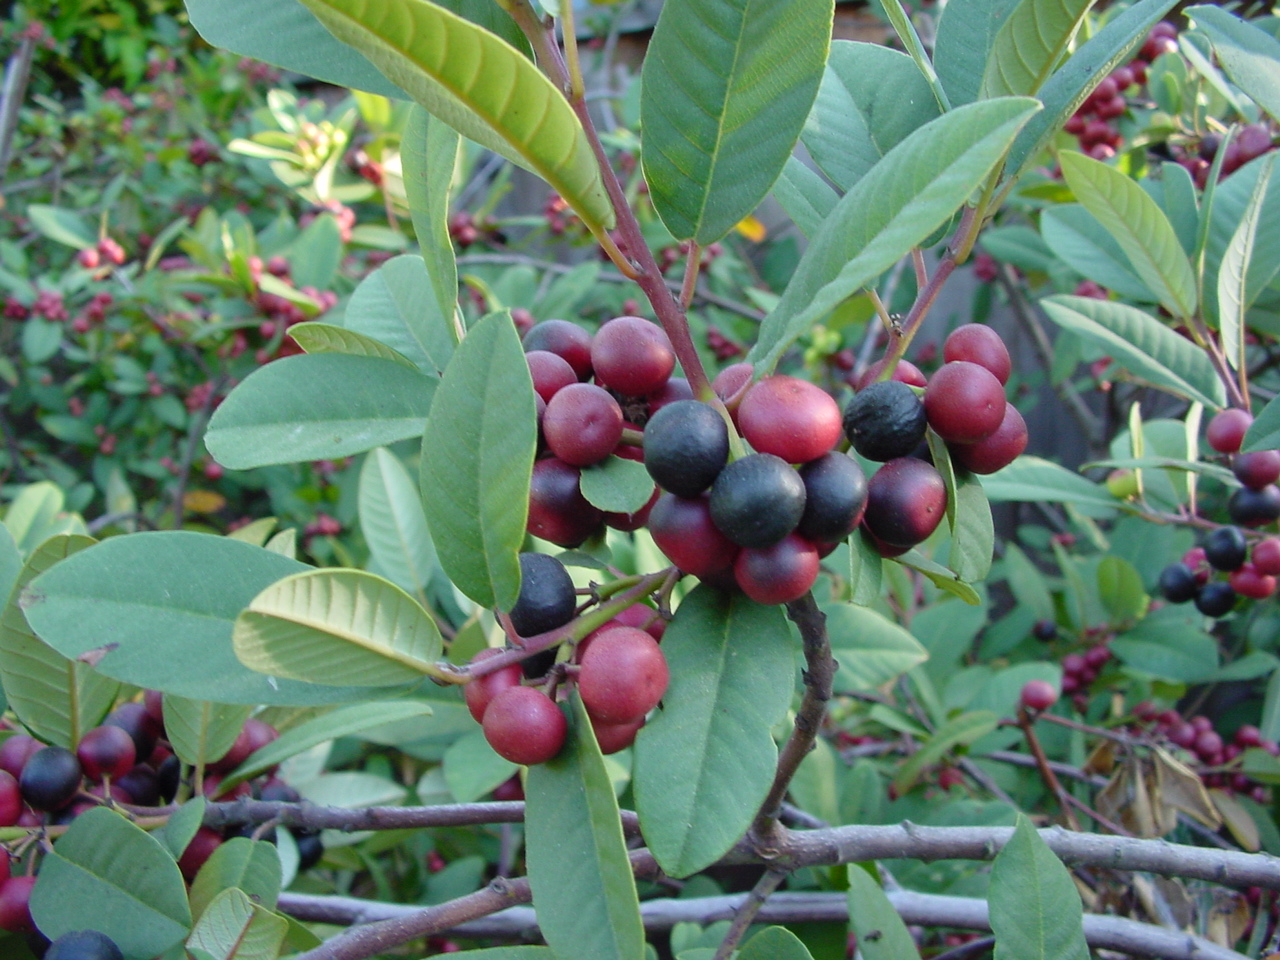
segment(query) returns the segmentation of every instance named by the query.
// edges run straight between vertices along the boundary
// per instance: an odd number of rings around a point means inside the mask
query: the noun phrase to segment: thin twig
[[[1035,759],[1042,779],[1056,798],[1069,827],[1077,832],[1081,829],[1079,821],[1067,800],[1067,795],[1048,763],[1048,759],[1034,731],[1034,719],[1025,706],[1019,705],[1018,724],[1022,730],[1032,755]]]
[[[769,898],[787,876],[786,872],[771,869],[766,871],[747,896],[737,911],[729,928],[714,955],[713,960],[728,960]]]

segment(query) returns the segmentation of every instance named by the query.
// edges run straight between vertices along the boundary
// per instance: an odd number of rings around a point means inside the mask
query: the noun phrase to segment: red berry
[[[17,779],[6,771],[0,770],[0,826],[12,826],[16,824],[23,811],[23,801]],[[7,855],[0,855],[0,862],[7,872],[8,862]]]
[[[517,686],[506,689],[497,694],[489,704],[484,715],[483,727],[485,738],[498,754],[511,762],[527,765],[542,763],[554,758],[562,749],[567,733],[567,722],[559,707],[540,691],[530,687]]]
[[[1243,596],[1258,600],[1265,599],[1275,593],[1277,585],[1277,580],[1275,576],[1265,575],[1259,572],[1254,564],[1246,562],[1243,566],[1229,574],[1228,581],[1232,589]]]
[[[532,326],[524,336],[523,343],[525,351],[547,351],[558,355],[568,362],[579,380],[585,380],[591,376],[591,335],[584,329],[566,320],[552,319]]]
[[[574,370],[566,360],[556,354],[547,351],[535,350],[526,354],[526,360],[529,366],[536,394],[549,404],[554,395],[561,389],[579,381]]]
[[[1250,558],[1254,569],[1261,574],[1269,576],[1280,576],[1280,538],[1270,537],[1255,544],[1252,549]]]
[[[552,452],[561,460],[575,466],[589,466],[601,462],[613,452],[621,439],[624,424],[622,409],[613,396],[599,386],[585,383],[573,383],[563,387],[549,400],[542,419],[543,435]]]
[[[946,489],[938,470],[923,461],[908,457],[895,459],[884,464],[869,480],[867,504],[862,524],[878,539],[891,547],[907,549],[925,540],[937,527],[946,511]]]
[[[29,932],[35,929],[30,912],[30,897],[37,878],[33,876],[11,876],[0,885],[0,929],[16,933]]]
[[[1280,480],[1280,450],[1261,450],[1236,455],[1232,462],[1232,471],[1243,485],[1253,490],[1259,490]]]
[[[1011,463],[1024,452],[1028,442],[1028,432],[1024,419],[1013,404],[1006,403],[1003,419],[996,431],[985,439],[973,444],[950,444],[949,450],[953,462],[962,468],[976,474],[987,475],[994,473]]]
[[[1008,350],[1000,336],[989,326],[971,323],[960,326],[950,333],[943,344],[943,358],[945,362],[966,361],[975,363],[988,369],[1003,385],[1007,383],[1012,366]]]
[[[627,724],[643,718],[661,699],[668,685],[669,674],[665,658],[657,642],[646,632],[636,628],[619,626],[595,636],[582,658],[578,680],[579,692],[589,715],[604,724]]]
[[[530,499],[527,528],[530,533],[563,547],[576,547],[601,528],[604,514],[583,497],[580,490],[580,473],[578,469],[556,458],[548,458],[534,463],[530,486]]]
[[[741,551],[734,565],[735,580],[746,595],[758,603],[770,605],[791,602],[805,596],[816,581],[820,566],[817,548],[809,541],[793,533],[774,545],[761,548],[746,548]]]
[[[477,723],[482,723],[485,711],[489,704],[498,694],[507,689],[521,684],[522,672],[518,664],[512,664],[479,677],[464,685],[464,696],[468,709]],[[489,648],[478,652],[470,661],[474,664],[498,655],[503,652],[496,648]]]
[[[670,376],[675,366],[675,355],[668,337],[661,327],[640,317],[622,316],[603,324],[592,340],[591,359],[597,382],[625,396],[646,396],[659,390]]]
[[[773,454],[790,463],[804,463],[821,457],[831,450],[842,435],[842,418],[840,408],[834,399],[818,386],[800,379],[778,375],[764,378],[749,389],[743,398],[737,412],[738,425],[744,437],[757,452]]]
[[[645,717],[628,723],[616,724],[606,724],[599,722],[592,718],[591,725],[602,753],[606,755],[615,753],[632,745],[636,736],[645,723]]]
[[[117,726],[103,725],[87,732],[77,746],[76,755],[79,760],[85,776],[94,781],[99,781],[108,776],[114,781],[130,771],[136,763],[136,748],[132,739],[126,731]]]
[[[1034,679],[1027,682],[1024,686],[1021,693],[1021,703],[1029,710],[1038,712],[1048,709],[1057,701],[1059,694],[1058,689],[1048,681],[1040,679]]]
[[[718,397],[730,407],[731,412],[735,412],[735,423],[737,407],[745,393],[745,389],[750,382],[754,371],[753,364],[741,362],[730,365],[724,369],[712,380],[712,388]]]
[[[206,827],[201,827],[187,845],[178,861],[179,868],[184,878],[189,883],[193,881],[203,865],[222,843],[223,839],[221,833]]]
[[[649,529],[657,546],[670,561],[683,572],[701,578],[726,570],[733,565],[739,548],[716,527],[711,517],[709,499],[705,496],[688,499],[665,493],[659,497],[649,514]]]
[[[1255,747],[1260,747],[1262,744],[1262,738],[1259,728],[1253,725],[1247,724],[1241,726],[1237,731],[1234,738],[1236,744],[1246,748]]]
[[[926,379],[921,371],[913,364],[906,360],[899,360],[890,379],[905,383],[909,385],[924,388],[926,384]],[[853,382],[854,390],[861,390],[870,384],[879,380],[887,361],[882,360],[872,364]]]
[[[1243,409],[1234,407],[1222,410],[1212,418],[1207,428],[1206,439],[1211,448],[1220,453],[1233,454],[1238,452],[1248,429],[1253,420],[1252,415]]]
[[[924,404],[930,427],[945,440],[956,443],[976,443],[992,435],[1001,426],[1007,405],[1003,388],[996,376],[983,366],[967,361],[955,361],[946,364],[935,373],[924,393]]]
[[[20,777],[29,757],[43,747],[41,743],[26,733],[17,733],[7,738],[0,746],[0,770],[7,772],[16,779]]]

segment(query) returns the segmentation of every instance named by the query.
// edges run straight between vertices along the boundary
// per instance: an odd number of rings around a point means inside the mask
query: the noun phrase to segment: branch
[[[811,592],[802,598],[787,605],[788,615],[796,625],[803,639],[806,668],[804,673],[805,693],[790,736],[780,752],[774,780],[748,834],[761,850],[771,844],[778,817],[790,782],[804,758],[812,749],[832,694],[836,669],[825,627],[826,616],[819,610]]]
[[[1244,960],[1243,955],[1189,934],[1123,918],[1086,914],[1084,920],[1085,935],[1091,947],[1119,950],[1130,955],[1168,960]],[[286,892],[279,894],[278,908],[302,921],[335,924],[354,924],[420,914],[421,908],[344,897],[311,895]],[[983,900],[922,894],[909,891],[888,891],[887,896],[906,922],[913,924],[949,926],[988,931],[987,905]],[[684,922],[707,924],[733,918],[746,902],[749,893],[701,898],[647,900],[640,905],[646,932],[659,935]],[[758,923],[848,922],[847,897],[843,893],[775,893],[754,917]],[[530,907],[512,907],[482,919],[469,922],[449,931],[453,937],[532,941],[539,935],[535,912]]]
[[[786,878],[787,873],[771,869],[766,871],[744,900],[737,911],[725,936],[714,954],[713,960],[727,960],[732,955],[770,897]]]

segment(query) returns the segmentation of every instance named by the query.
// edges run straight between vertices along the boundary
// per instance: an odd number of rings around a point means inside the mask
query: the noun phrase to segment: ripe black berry
[[[1228,502],[1228,511],[1233,523],[1248,527],[1258,527],[1274,521],[1280,517],[1280,488],[1272,483],[1260,489],[1256,490],[1245,487],[1236,490],[1231,496]]]
[[[857,452],[868,459],[881,462],[910,455],[924,438],[927,420],[922,401],[907,384],[894,380],[873,383],[857,393],[847,405],[843,417],[844,432]]]
[[[654,481],[665,490],[685,498],[696,497],[711,486],[727,463],[729,452],[728,428],[722,417],[710,405],[694,400],[683,400],[663,406],[646,424],[644,432],[644,463]]]
[[[1184,564],[1179,562],[1168,565],[1162,571],[1159,578],[1159,589],[1163,597],[1171,603],[1184,603],[1196,598],[1198,586],[1194,572]]]
[[[834,451],[806,464],[799,471],[806,490],[805,509],[796,531],[811,541],[822,543],[834,543],[845,539],[855,530],[862,517],[867,499],[867,480],[860,466],[850,456]]]
[[[44,960],[123,960],[122,953],[114,941],[98,931],[87,930],[66,933],[52,941],[44,955]]]
[[[720,474],[712,487],[709,502],[711,516],[717,528],[732,541],[741,546],[761,548],[778,543],[799,524],[805,507],[805,488],[799,474],[785,461],[771,454],[750,454],[728,465]]]
[[[299,856],[298,871],[305,871],[317,865],[323,857],[324,848],[319,831],[310,830],[301,828],[291,828],[293,833]]]
[[[1204,585],[1195,596],[1195,604],[1198,610],[1206,616],[1216,618],[1226,615],[1233,608],[1237,595],[1227,582],[1214,581]]]
[[[1244,563],[1247,556],[1247,541],[1242,531],[1237,527],[1226,526],[1218,528],[1209,534],[1204,543],[1205,556],[1210,565],[1219,570],[1230,571],[1237,569]]]
[[[569,622],[573,617],[576,606],[575,589],[571,578],[561,561],[549,555],[536,553],[522,553],[519,558],[522,579],[518,598],[510,613],[512,624],[520,636],[534,636],[557,628]]]
[[[38,751],[29,758],[18,781],[24,801],[34,809],[44,811],[54,811],[64,806],[74,798],[79,790],[83,776],[81,766],[75,754],[65,748],[57,746],[48,746]]]

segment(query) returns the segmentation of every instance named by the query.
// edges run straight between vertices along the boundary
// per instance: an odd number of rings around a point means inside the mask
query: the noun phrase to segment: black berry
[[[1191,569],[1181,562],[1167,565],[1162,571],[1159,578],[1159,589],[1162,596],[1171,603],[1183,603],[1193,600],[1196,596],[1198,586],[1195,575]]]
[[[1218,528],[1209,534],[1204,543],[1205,556],[1210,565],[1219,570],[1226,571],[1236,570],[1244,563],[1247,556],[1247,542],[1243,532],[1237,527],[1227,526]]]
[[[519,596],[510,613],[512,624],[520,636],[534,636],[563,626],[573,618],[576,605],[575,589],[571,578],[563,564],[555,557],[537,553],[522,553],[519,558],[522,578]]]
[[[857,452],[868,459],[881,462],[910,455],[924,438],[927,420],[922,401],[907,384],[894,380],[873,383],[857,393],[846,406],[843,417],[844,432]]]
[[[1195,596],[1195,604],[1198,610],[1206,616],[1216,618],[1226,615],[1235,606],[1236,594],[1229,584],[1219,581],[1215,581],[1204,585]]]
[[[644,432],[644,463],[653,480],[665,490],[684,498],[696,497],[712,485],[728,461],[729,445],[727,425],[713,407],[695,400],[683,400],[663,406],[646,424]]]
[[[709,505],[711,516],[716,526],[727,538],[741,546],[761,548],[778,543],[798,526],[805,508],[805,486],[798,473],[785,461],[774,455],[757,453],[749,455],[728,465],[720,474],[711,490]]]

